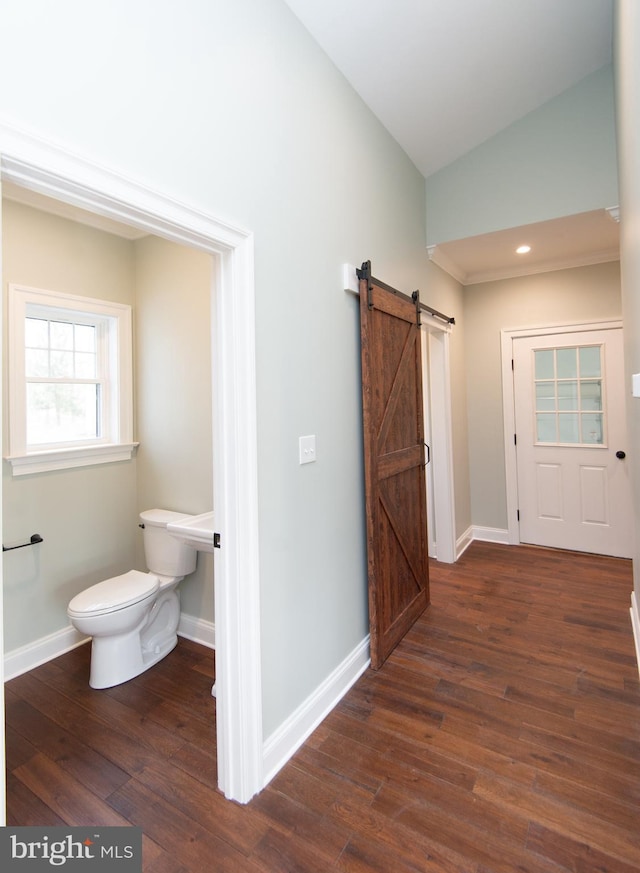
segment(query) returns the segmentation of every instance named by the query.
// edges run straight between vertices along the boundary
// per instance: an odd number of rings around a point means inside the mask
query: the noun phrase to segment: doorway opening
[[[140,228],[143,232],[209,253],[213,257],[212,340],[214,447],[213,455],[214,515],[221,547],[215,554],[215,582],[218,785],[227,798],[245,803],[263,787],[262,702],[261,698],[257,492],[257,450],[255,384],[255,330],[252,233],[239,229],[54,146],[5,127],[0,132],[0,179],[81,209]],[[4,760],[4,721],[0,743]],[[2,822],[6,813],[2,791]],[[5,679],[1,664],[0,679]]]

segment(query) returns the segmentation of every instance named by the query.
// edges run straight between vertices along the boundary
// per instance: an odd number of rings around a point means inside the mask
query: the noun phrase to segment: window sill
[[[108,444],[39,452],[21,456],[9,456],[4,459],[12,465],[12,473],[14,477],[30,474],[117,462],[126,461],[132,458],[139,443],[135,442],[123,444]]]

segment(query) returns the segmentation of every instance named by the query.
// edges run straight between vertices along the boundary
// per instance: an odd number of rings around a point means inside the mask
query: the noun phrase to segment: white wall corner
[[[356,271],[356,266],[349,264],[343,264],[342,267],[343,289],[348,292],[359,294],[359,282]]]
[[[636,655],[639,673],[640,675],[640,614],[638,610],[638,602],[634,591],[631,595],[631,606],[630,613],[635,643]]]
[[[316,728],[331,711],[368,667],[370,663],[369,635],[367,635],[346,658],[285,721],[264,743],[264,786],[268,784]]]

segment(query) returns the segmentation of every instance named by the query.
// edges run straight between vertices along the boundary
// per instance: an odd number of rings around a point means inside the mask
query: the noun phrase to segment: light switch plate
[[[632,397],[640,397],[640,373],[632,375]]]
[[[305,464],[315,462],[316,458],[316,439],[315,435],[299,436],[299,464]]]

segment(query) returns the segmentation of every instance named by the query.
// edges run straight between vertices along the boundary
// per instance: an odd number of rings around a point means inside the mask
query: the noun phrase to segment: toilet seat
[[[128,607],[143,600],[156,593],[159,588],[159,581],[156,575],[133,570],[124,574],[105,580],[94,585],[81,592],[70,601],[67,611],[70,618],[77,617],[85,617],[89,615],[101,615]]]

